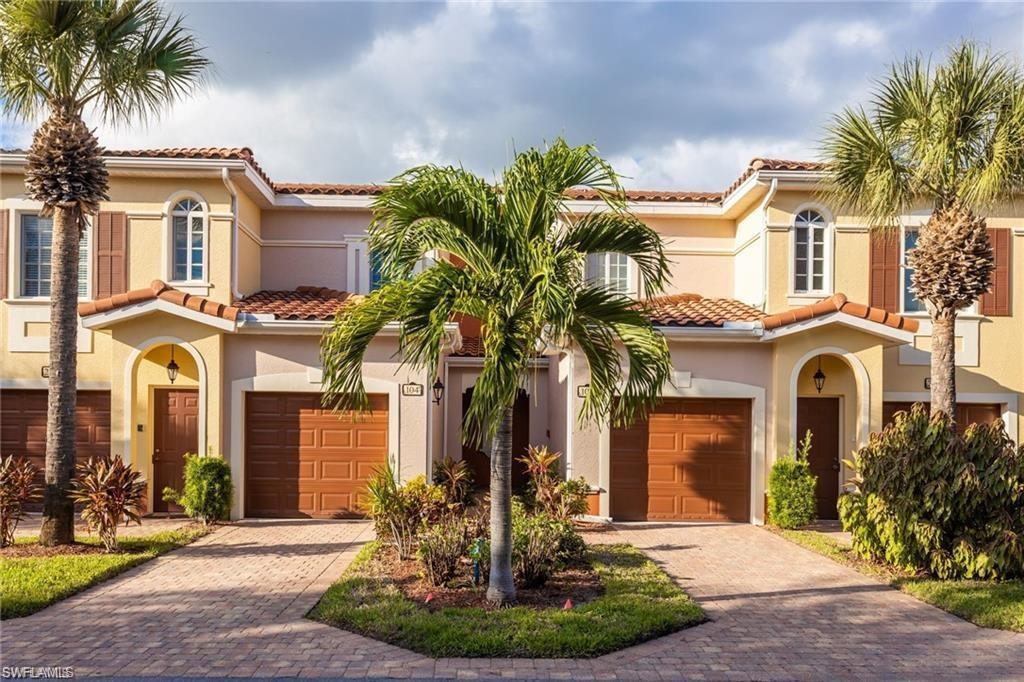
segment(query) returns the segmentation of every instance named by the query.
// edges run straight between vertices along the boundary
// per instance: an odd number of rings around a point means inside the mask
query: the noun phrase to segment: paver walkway
[[[275,676],[583,678],[831,679],[840,678],[1017,678],[1024,674],[1024,635],[981,629],[886,587],[759,528],[742,525],[631,524],[590,538],[596,541],[626,541],[644,549],[702,603],[713,622],[597,659],[574,661],[431,659],[302,618],[372,532],[365,522],[265,521],[236,524],[27,618],[2,623],[0,649],[4,666],[74,666],[78,675],[131,676]]]

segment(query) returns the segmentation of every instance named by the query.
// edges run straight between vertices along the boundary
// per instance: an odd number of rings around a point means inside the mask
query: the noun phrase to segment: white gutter
[[[768,297],[769,278],[768,275],[768,209],[771,202],[774,198],[778,188],[778,179],[774,177],[771,181],[768,192],[759,207],[763,218],[761,230],[762,252],[762,286],[763,296],[762,301],[758,307],[762,310],[766,312]]]
[[[221,178],[231,197],[232,229],[231,268],[231,285],[232,301],[244,298],[238,288],[238,275],[239,227],[238,204],[237,189],[229,176],[229,170],[226,166],[221,169]]]

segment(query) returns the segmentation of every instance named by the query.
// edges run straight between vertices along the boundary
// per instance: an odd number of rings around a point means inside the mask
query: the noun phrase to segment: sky
[[[102,144],[111,149],[199,146],[249,146],[275,182],[381,182],[419,163],[459,164],[492,179],[516,151],[562,136],[572,143],[594,143],[631,187],[721,191],[756,156],[812,160],[829,117],[844,107],[869,103],[873,81],[884,75],[888,65],[913,53],[940,59],[949,46],[966,37],[1024,61],[1024,2],[1014,2],[814,3],[609,3],[435,3],[177,2],[170,9],[183,14],[217,68],[204,88],[148,125],[109,127],[94,121]],[[27,146],[32,127],[5,121],[0,136],[2,147]]]

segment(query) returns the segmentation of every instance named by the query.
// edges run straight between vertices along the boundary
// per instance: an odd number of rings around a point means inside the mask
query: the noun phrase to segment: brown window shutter
[[[100,211],[94,223],[94,235],[95,251],[93,281],[93,297],[97,299],[104,298],[127,291],[128,277],[127,247],[128,239],[128,225],[126,213],[120,212],[110,212]]]
[[[994,316],[1008,316],[1012,315],[1011,292],[1012,252],[1011,254],[1012,233],[1010,228],[989,228],[988,233],[993,251],[995,268],[992,274],[992,283],[990,291],[982,295],[980,299],[980,310],[983,315]]]
[[[901,282],[899,233],[894,230],[874,230],[870,233],[869,282],[869,305],[893,313],[898,313],[900,309]]]
[[[8,259],[8,246],[9,240],[8,217],[8,209],[0,209],[0,298],[7,298],[7,287],[8,271],[7,267]]]

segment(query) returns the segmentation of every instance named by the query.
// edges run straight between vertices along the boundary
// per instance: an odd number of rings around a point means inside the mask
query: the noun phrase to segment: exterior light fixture
[[[813,378],[814,384],[818,393],[821,393],[825,384],[826,376],[821,367],[821,357],[819,354],[818,359],[818,364],[817,371],[814,373]]]
[[[174,358],[174,347],[172,344],[171,351],[171,358],[166,367],[169,380],[171,384],[174,384],[179,372],[179,367]]]
[[[445,387],[439,377],[435,381],[432,386],[433,402],[436,404],[440,404],[442,399]]]

